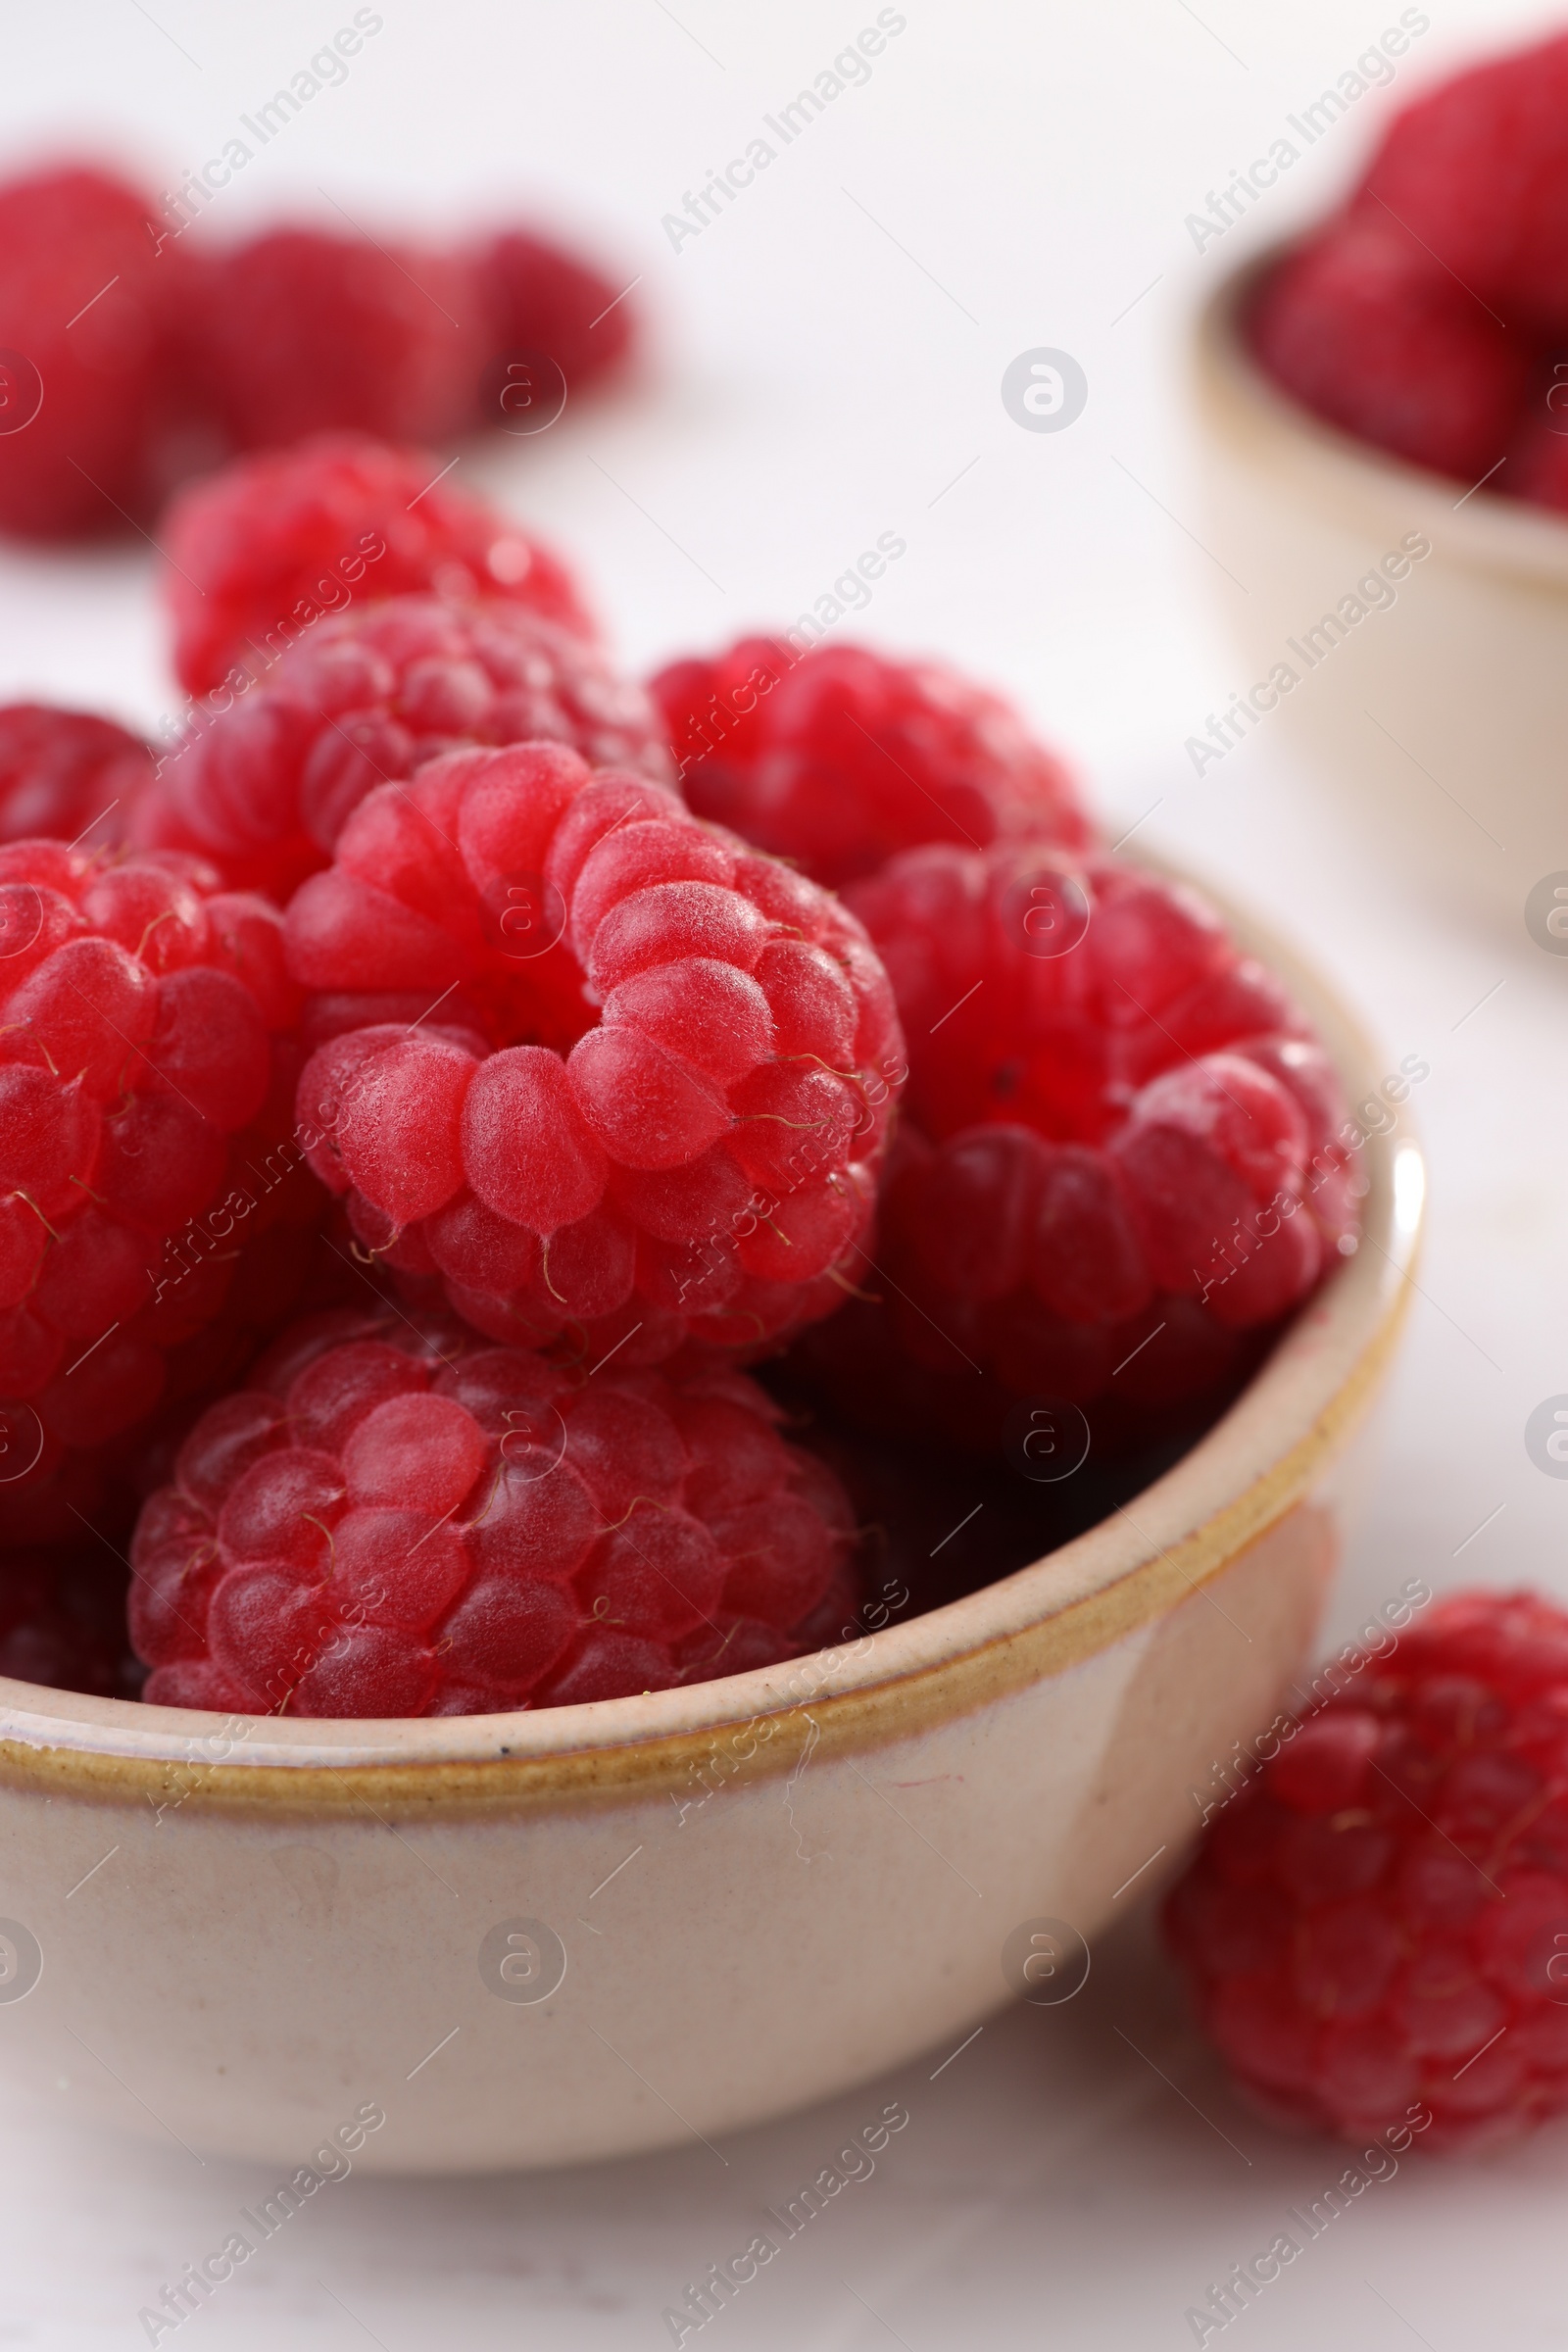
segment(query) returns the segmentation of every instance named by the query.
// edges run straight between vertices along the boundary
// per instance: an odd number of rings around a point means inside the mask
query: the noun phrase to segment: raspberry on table
[[[328,864],[346,819],[373,787],[412,776],[424,762],[460,745],[547,740],[568,746],[595,763],[628,766],[662,783],[670,767],[658,717],[643,691],[618,676],[598,649],[520,604],[495,601],[460,607],[435,596],[401,596],[322,619],[286,651],[264,678],[212,716],[205,711],[139,805],[133,834],[138,841],[186,849],[211,860],[233,886],[262,889],[283,901],[303,878]]]
[[[94,714],[45,705],[18,704],[0,707],[0,843],[46,837],[73,843],[86,834],[95,852],[122,840],[132,806],[151,779],[154,759],[148,744],[113,721]]]
[[[1533,352],[1529,339],[1494,318],[1392,218],[1374,206],[1336,220],[1285,257],[1260,288],[1248,324],[1252,346],[1263,367],[1290,394],[1331,423],[1406,461],[1474,483],[1495,467],[1507,450],[1530,375]]]
[[[905,854],[847,896],[888,967],[908,1043],[909,1073],[900,1133],[883,1187],[875,1269],[861,1278],[868,1293],[810,1342],[809,1358],[851,1416],[992,1447],[1016,1401],[1043,1396],[1096,1408],[1091,1422],[1101,1446],[1140,1442],[1235,1384],[1281,1322],[1357,1242],[1359,1181],[1335,1072],[1280,983],[1234,943],[1216,913],[1193,891],[1101,857],[1076,865],[1051,849],[998,848],[985,855],[937,845]]]
[[[187,399],[174,359],[174,330],[189,288],[184,255],[172,246],[160,252],[151,226],[155,206],[141,190],[92,166],[65,164],[0,184],[0,529],[42,540],[120,532],[153,514],[169,481],[172,445]]]
[[[301,886],[285,918],[290,973],[307,992],[306,1034],[322,1042],[300,1081],[299,1115],[317,1171],[347,1202],[360,1241],[410,1278],[442,1281],[454,1309],[490,1337],[635,1365],[662,1360],[690,1338],[738,1355],[760,1353],[837,1303],[871,1216],[873,1181],[903,1050],[890,988],[858,921],[817,886],[691,816],[666,789],[623,770],[595,770],[563,746],[457,752],[364,799],[342,830],[333,866]]]
[[[1069,773],[1056,757],[1034,741],[1009,704],[942,663],[894,660],[861,647],[843,645],[798,653],[779,640],[748,637],[714,658],[676,661],[650,682],[666,721],[688,801],[695,809],[836,889],[869,874],[899,851],[939,840],[981,849],[1010,838],[1051,839],[1076,850],[1089,847],[1093,831]]]
[[[625,293],[577,254],[535,232],[514,228],[494,235],[474,256],[486,314],[489,349],[479,393],[478,422],[506,427],[514,422],[514,407],[508,402],[509,367],[543,357],[559,368],[567,397],[578,395],[625,365],[637,338],[637,312]]]
[[[145,1504],[132,1544],[131,1639],[152,1671],[143,1693],[150,1703],[336,1717],[482,1713],[618,1697],[772,1664],[798,1653],[825,1597],[841,1595],[853,1553],[853,1516],[832,1472],[779,1437],[776,1410],[749,1379],[726,1368],[674,1376],[606,1368],[584,1379],[519,1348],[488,1346],[454,1324],[324,1316],[275,1345],[251,1385],[211,1406],[180,1448],[172,1482]]]
[[[0,847],[0,1387],[12,1448],[33,1447],[29,1479],[42,1485],[60,1466],[63,1450],[96,1446],[144,1419],[160,1400],[168,1361],[229,1313],[229,1297],[266,1263],[275,1280],[291,1229],[315,1216],[314,1189],[280,1139],[296,1065],[297,997],[283,969],[281,918],[264,900],[219,890],[216,876],[189,859],[163,856],[95,858],[47,840]]]
[[[236,462],[183,490],[172,504],[161,534],[167,558],[161,586],[174,626],[174,668],[186,691],[199,698],[221,686],[232,668],[242,678],[264,671],[286,645],[329,613],[352,605],[432,590],[465,605],[482,598],[515,602],[579,636],[592,640],[596,629],[565,564],[488,503],[457,489],[443,461],[427,451],[390,447],[365,434],[340,431]]]
[[[1166,1931],[1201,2022],[1245,2093],[1273,2117],[1358,2140],[1427,2111],[1420,2146],[1454,2151],[1504,2140],[1568,2108],[1568,1807],[1562,1775],[1568,1709],[1568,1613],[1530,1592],[1466,1592],[1444,1598],[1307,1717],[1259,1744],[1262,1766],[1209,1822],[1200,1850],[1166,1904]]]
[[[398,443],[441,442],[467,426],[485,336],[482,293],[472,267],[456,255],[300,225],[278,227],[208,260],[200,277],[189,332],[206,396],[232,444],[242,450],[284,446],[318,433],[360,430]]]

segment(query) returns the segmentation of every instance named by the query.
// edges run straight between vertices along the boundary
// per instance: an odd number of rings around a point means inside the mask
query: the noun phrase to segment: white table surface
[[[577,554],[635,664],[797,614],[885,529],[908,540],[858,627],[889,646],[939,650],[1009,686],[1125,825],[1158,802],[1144,836],[1251,897],[1340,975],[1398,1057],[1431,1060],[1415,1108],[1435,1169],[1430,1243],[1375,1481],[1334,1608],[1346,1628],[1408,1575],[1568,1588],[1567,1488],[1533,1469],[1521,1440],[1529,1408],[1568,1384],[1561,962],[1448,927],[1365,863],[1286,746],[1260,736],[1197,783],[1181,745],[1239,676],[1208,608],[1178,365],[1183,321],[1218,268],[1332,197],[1392,102],[1375,91],[1302,159],[1249,223],[1198,255],[1183,220],[1398,16],[1337,0],[1295,11],[1257,1],[911,1],[866,85],[847,90],[715,223],[672,251],[661,220],[876,16],[870,0],[805,0],[765,16],[741,0],[385,3],[383,29],[212,208],[231,230],[331,194],[358,218],[443,229],[528,201],[596,235],[659,320],[656,361],[642,387],[463,464]],[[723,2143],[556,2176],[342,2182],[321,2195],[180,2333],[219,2352],[365,2345],[627,2352],[671,2341],[661,2313],[893,2096],[911,2119],[881,2159],[703,2333],[733,2347],[1174,2346],[1195,2340],[1183,2314],[1338,2174],[1335,2149],[1282,2139],[1236,2107],[1180,2015],[1143,1919],[1101,1946],[1089,1987],[1066,2008],[1004,2014],[933,2081],[944,2051],[826,2106]],[[1255,2350],[1568,2343],[1560,2247],[1568,2126],[1478,2167],[1409,2163],[1360,2201],[1236,2323]],[[84,0],[6,15],[0,161],[96,137],[159,174],[203,161],[353,13],[295,0]],[[0,2128],[0,2342],[72,2352],[145,2341],[136,2310],[215,2243],[271,2175],[78,2129],[67,2082],[51,2114]],[[172,704],[146,552],[65,557],[0,552],[0,693],[74,697],[151,724]],[[1062,434],[1020,432],[998,397],[1005,363],[1036,345],[1065,347],[1088,371],[1089,409]],[[1411,46],[1392,97],[1487,37],[1550,22],[1506,0],[1460,0]]]

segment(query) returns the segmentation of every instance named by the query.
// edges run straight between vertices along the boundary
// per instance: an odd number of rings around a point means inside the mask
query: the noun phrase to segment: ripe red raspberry
[[[754,1384],[728,1369],[677,1378],[605,1370],[584,1381],[520,1348],[482,1346],[453,1327],[417,1335],[404,1317],[377,1324],[322,1317],[274,1348],[259,1383],[213,1405],[185,1441],[171,1484],[145,1505],[132,1546],[131,1639],[152,1669],[144,1693],[149,1702],[334,1717],[478,1713],[614,1697],[746,1670],[798,1654],[801,1629],[842,1579],[852,1549],[852,1515],[832,1472],[779,1438],[776,1411]]]
[[[906,1115],[883,1193],[877,1270],[864,1284],[883,1303],[856,1305],[822,1334],[812,1352],[849,1410],[888,1427],[925,1424],[987,1446],[1017,1399],[1043,1396],[1098,1407],[1091,1423],[1101,1446],[1137,1439],[1235,1381],[1256,1355],[1257,1340],[1309,1295],[1331,1263],[1356,1246],[1358,1186],[1336,1077],[1279,982],[1234,944],[1216,914],[1193,892],[1102,858],[1075,869],[1043,851],[932,848],[907,853],[848,895],[888,966],[910,1048]]]
[[[283,900],[302,878],[328,863],[347,816],[373,787],[412,775],[422,763],[459,745],[546,740],[570,746],[595,763],[630,766],[662,782],[670,770],[657,716],[641,690],[616,676],[600,652],[519,605],[502,602],[459,608],[435,597],[407,596],[323,619],[283,654],[266,679],[220,709],[216,696],[139,807],[136,839],[189,849],[211,859],[234,886],[264,889]]]
[[[172,506],[161,534],[168,558],[162,587],[175,628],[174,666],[183,687],[199,698],[221,686],[231,666],[245,677],[266,668],[277,650],[324,615],[348,605],[431,590],[466,604],[480,597],[514,601],[583,638],[596,632],[564,563],[492,507],[442,480],[443,462],[425,451],[391,448],[363,434],[338,433],[236,463],[183,491]]]
[[[1422,2147],[1456,2150],[1507,2138],[1568,2108],[1568,1615],[1533,1594],[1474,1592],[1446,1597],[1297,1727],[1258,1742],[1263,1768],[1216,1814],[1198,1856],[1167,1902],[1166,1929],[1201,2020],[1246,2092],[1274,2116],[1357,2139],[1428,2112]]]
[[[530,231],[514,230],[498,233],[475,257],[488,321],[489,354],[480,390],[478,417],[483,424],[516,427],[516,378],[507,373],[512,365],[547,358],[559,370],[568,398],[579,394],[624,364],[636,339],[637,312],[621,290],[574,253]]]
[[[286,915],[290,971],[316,997],[306,1020],[323,1043],[303,1076],[298,1106],[317,1170],[349,1203],[360,1238],[411,1277],[442,1277],[455,1309],[490,1336],[541,1347],[563,1336],[591,1363],[612,1349],[621,1365],[662,1361],[689,1336],[754,1354],[835,1304],[869,1217],[872,1177],[902,1048],[890,989],[858,922],[818,887],[691,817],[664,789],[623,771],[594,771],[564,747],[458,752],[364,801],[342,831],[333,867],[301,887]]]
[[[1005,839],[1050,839],[1080,850],[1093,835],[1071,778],[1057,758],[1034,741],[1007,703],[940,663],[897,662],[853,645],[796,653],[786,643],[747,638],[714,659],[678,661],[652,680],[652,692],[662,708],[690,806],[835,889],[870,873],[898,851],[937,840],[984,848]]]
[[[456,256],[300,226],[277,228],[217,258],[204,271],[192,332],[206,392],[233,444],[242,449],[279,447],[321,431],[364,431],[398,443],[445,440],[467,423],[486,332],[481,293],[472,268]]]
[[[1484,303],[1505,319],[1513,342],[1535,334],[1557,341],[1568,331],[1568,145],[1562,130],[1568,112],[1568,36],[1559,35],[1469,70],[1436,88],[1396,117],[1353,201],[1355,212],[1395,224],[1409,246],[1468,290],[1474,312]]]
[[[131,808],[152,777],[150,747],[116,723],[93,714],[32,703],[0,707],[0,843],[49,837],[72,843],[86,833],[95,852],[122,840]]]
[[[1261,288],[1249,324],[1253,347],[1264,368],[1288,392],[1329,422],[1406,461],[1474,483],[1495,466],[1507,449],[1529,377],[1533,350],[1526,335],[1511,333],[1385,213],[1372,207],[1337,220],[1286,257]]]
[[[94,168],[67,165],[29,174],[0,186],[0,529],[42,539],[118,531],[154,511],[167,484],[169,446],[181,399],[171,332],[186,284],[185,258],[172,248],[159,253],[149,224],[154,207],[139,190]]]
[[[11,1451],[40,1484],[58,1467],[62,1449],[95,1446],[143,1418],[159,1400],[168,1353],[182,1348],[223,1314],[252,1240],[298,1216],[303,1178],[255,1164],[272,1142],[293,1065],[287,1044],[298,1004],[282,966],[280,916],[263,901],[219,891],[213,874],[180,858],[94,858],[47,841],[0,847],[0,1396]]]

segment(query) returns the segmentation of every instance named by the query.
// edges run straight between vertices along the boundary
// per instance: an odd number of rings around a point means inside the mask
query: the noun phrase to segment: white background
[[[1561,962],[1446,925],[1378,870],[1267,731],[1196,782],[1181,744],[1240,680],[1210,612],[1184,411],[1183,325],[1219,270],[1336,195],[1398,96],[1483,42],[1550,21],[1536,10],[1438,0],[1392,91],[1365,97],[1240,227],[1198,256],[1182,222],[1398,16],[1366,0],[1269,1],[908,1],[906,30],[719,220],[673,252],[660,221],[875,18],[869,0],[806,0],[769,12],[732,0],[384,3],[384,29],[211,208],[215,235],[335,198],[361,220],[440,233],[512,207],[536,207],[589,234],[658,324],[643,382],[539,438],[467,454],[458,478],[486,483],[578,557],[633,665],[796,615],[885,530],[909,542],[856,629],[886,646],[940,651],[1007,686],[1083,766],[1117,832],[1158,802],[1142,835],[1252,898],[1341,976],[1388,1046],[1432,1063],[1413,1107],[1435,1163],[1431,1241],[1376,1478],[1335,1607],[1346,1628],[1411,1575],[1568,1588],[1564,1487],[1533,1469],[1521,1438],[1530,1407],[1567,1386]],[[832,2105],[724,2144],[561,2176],[332,2185],[180,2332],[210,2347],[652,2347],[670,2341],[660,2313],[895,2095],[911,2125],[700,2340],[745,2347],[1175,2346],[1194,2340],[1183,2312],[1337,2174],[1335,2150],[1280,2138],[1237,2109],[1179,2015],[1143,1922],[1129,1923],[1070,2007],[1002,2017],[933,2082],[942,2053]],[[1559,2259],[1568,2126],[1481,2167],[1408,2163],[1350,2211],[1235,2325],[1252,2348],[1568,2343]],[[209,156],[353,14],[340,0],[154,0],[21,9],[5,9],[0,164],[99,140],[162,184]],[[143,2341],[136,2309],[221,2237],[271,2176],[78,2131],[64,2083],[56,2118],[0,2132],[0,2344],[96,2348]],[[172,705],[148,552],[64,557],[0,552],[0,693],[74,697],[151,725]],[[1020,432],[998,397],[1006,362],[1035,345],[1064,346],[1088,371],[1089,409],[1066,433]]]

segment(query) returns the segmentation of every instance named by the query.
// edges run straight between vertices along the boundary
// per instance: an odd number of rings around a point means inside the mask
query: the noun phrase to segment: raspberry
[[[187,277],[182,255],[157,251],[150,226],[154,206],[139,190],[93,168],[67,165],[12,180],[0,189],[0,528],[43,539],[115,531],[154,511],[165,483],[179,396],[171,335]]]
[[[494,603],[459,608],[437,598],[409,596],[322,619],[284,654],[266,680],[199,725],[168,762],[137,815],[137,838],[192,850],[216,862],[231,884],[268,890],[282,900],[302,878],[328,863],[344,823],[371,787],[412,775],[422,763],[458,745],[545,740],[566,744],[596,763],[631,766],[662,782],[669,765],[655,713],[640,690],[616,677],[599,652],[517,604]]]
[[[654,678],[691,807],[835,889],[869,874],[898,851],[938,840],[982,847],[1012,838],[1053,839],[1076,850],[1090,845],[1091,828],[1062,763],[1032,739],[1004,701],[936,662],[899,662],[853,645],[797,653],[785,643],[746,638],[715,659],[677,662]]]
[[[1568,109],[1568,37],[1560,35],[1458,74],[1404,110],[1393,122],[1352,204],[1356,212],[1396,224],[1409,246],[1469,289],[1477,317],[1483,302],[1502,316],[1515,341],[1534,331],[1549,341],[1568,333],[1568,146],[1562,127]]]
[[[208,264],[191,331],[207,395],[233,443],[241,449],[279,447],[324,431],[366,431],[394,442],[439,441],[462,429],[468,419],[484,337],[481,293],[471,268],[455,257],[300,226],[271,230]]]
[[[512,599],[585,639],[596,633],[565,565],[497,511],[439,480],[443,462],[426,452],[389,448],[364,435],[342,433],[234,464],[179,494],[163,526],[168,559],[163,586],[175,630],[174,667],[187,692],[200,697],[221,686],[231,664],[248,677],[303,629],[349,603],[434,589],[457,600]]]
[[[727,1370],[670,1378],[607,1370],[585,1381],[519,1348],[487,1347],[457,1331],[342,1317],[280,1342],[255,1384],[210,1407],[179,1450],[173,1481],[144,1506],[132,1546],[131,1636],[152,1670],[144,1695],[153,1703],[339,1716],[480,1713],[615,1697],[773,1663],[799,1652],[802,1628],[843,1577],[853,1546],[849,1507],[831,1472],[779,1438],[774,1407],[748,1379]]]
[[[576,255],[534,233],[513,229],[496,235],[477,255],[476,264],[489,322],[490,353],[481,385],[479,420],[487,424],[514,422],[516,377],[507,372],[514,363],[547,358],[559,368],[567,397],[578,394],[625,364],[636,337],[636,312],[617,287]]]
[[[857,1305],[820,1335],[811,1354],[846,1408],[884,1427],[920,1423],[988,1446],[1016,1400],[1043,1395],[1098,1408],[1092,1426],[1101,1445],[1141,1441],[1237,1381],[1261,1342],[1356,1242],[1358,1185],[1336,1076],[1279,983],[1237,946],[1198,895],[1102,858],[1074,870],[1048,852],[999,848],[985,855],[935,846],[906,854],[848,895],[886,962],[911,1048],[906,1117],[883,1192],[877,1273],[866,1282],[887,1303]]]
[[[211,872],[179,858],[92,858],[47,841],[0,848],[0,1399],[16,1446],[33,1446],[32,1477],[46,1481],[65,1447],[93,1446],[143,1419],[160,1398],[167,1359],[220,1316],[254,1245],[276,1265],[275,1225],[312,1212],[261,1156],[274,1146],[293,1064],[282,1034],[294,1024],[298,1004],[282,967],[280,916],[263,901],[220,892]]]
[[[560,746],[458,752],[362,802],[340,835],[334,866],[300,888],[285,921],[291,973],[316,999],[306,1019],[322,1044],[302,1078],[298,1111],[318,1173],[343,1195],[360,1239],[412,1278],[442,1279],[455,1310],[493,1338],[616,1353],[618,1364],[659,1362],[692,1336],[712,1346],[757,1351],[833,1306],[864,1231],[900,1040],[890,990],[859,925],[820,889],[690,816],[663,788],[623,772],[599,771]]]
[[[22,704],[0,707],[0,843],[49,836],[69,842],[90,831],[94,849],[110,847],[122,839],[130,808],[151,778],[152,759],[148,745],[114,722],[92,714],[41,705]]]
[[[1503,2140],[1568,2108],[1568,1615],[1532,1594],[1475,1592],[1448,1595],[1303,1720],[1278,1736],[1263,1767],[1226,1801],[1166,1907],[1166,1930],[1202,2022],[1246,2093],[1278,2118],[1357,2139],[1428,2113],[1422,2146],[1451,2150]]]
[[[1533,357],[1527,340],[1505,328],[1388,215],[1373,207],[1331,224],[1287,257],[1263,286],[1249,323],[1259,362],[1286,390],[1326,420],[1411,463],[1474,483],[1496,466],[1508,447]]]

